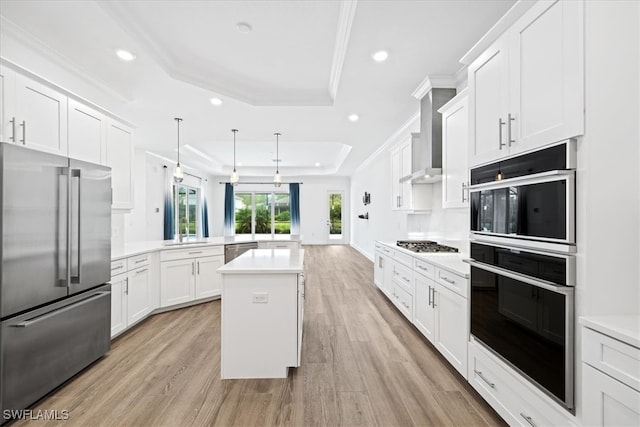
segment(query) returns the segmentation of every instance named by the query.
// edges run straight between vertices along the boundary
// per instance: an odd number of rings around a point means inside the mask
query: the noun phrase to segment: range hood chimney
[[[418,142],[413,141],[412,152],[412,174],[400,178],[400,183],[424,184],[437,182],[442,179],[442,115],[437,111],[456,95],[455,79],[447,77],[427,77],[412,95],[420,101],[420,137]]]

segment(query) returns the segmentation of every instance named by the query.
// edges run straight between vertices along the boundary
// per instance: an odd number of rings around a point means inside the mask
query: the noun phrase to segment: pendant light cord
[[[184,119],[180,118],[175,118],[175,119],[177,122],[177,141],[178,145],[177,160],[177,164],[180,165],[180,122]]]
[[[276,174],[280,173],[279,172],[279,160],[280,162],[279,155],[279,136],[282,134],[278,133],[275,133],[275,135],[277,139],[277,144],[276,163]]]
[[[236,129],[232,129],[233,135],[233,162],[234,166],[233,171],[236,172],[236,133],[239,131]]]

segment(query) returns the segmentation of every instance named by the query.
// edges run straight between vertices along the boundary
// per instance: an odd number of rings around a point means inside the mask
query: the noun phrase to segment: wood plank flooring
[[[238,426],[458,426],[506,425],[421,335],[387,300],[373,284],[373,267],[371,262],[349,246],[306,246],[306,294],[302,366],[291,370],[288,378],[268,380],[220,380],[220,300],[153,316],[114,341],[110,352],[102,359],[36,404],[32,410],[69,410],[69,421],[18,421],[13,425],[118,426],[180,426],[195,425]]]

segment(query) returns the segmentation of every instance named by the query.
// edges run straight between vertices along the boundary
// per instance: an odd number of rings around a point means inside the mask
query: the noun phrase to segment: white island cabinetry
[[[289,367],[296,367],[300,365],[304,295],[303,250],[277,249],[252,249],[217,270],[222,274],[221,375],[222,379],[243,378],[283,378],[287,376]]]

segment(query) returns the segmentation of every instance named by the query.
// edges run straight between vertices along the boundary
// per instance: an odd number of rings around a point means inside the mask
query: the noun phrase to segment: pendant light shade
[[[184,177],[183,171],[180,162],[180,131],[179,133],[180,126],[180,122],[184,119],[180,118],[175,118],[177,125],[177,147],[178,151],[177,156],[177,163],[174,172],[173,176],[175,181],[179,183],[183,181]]]
[[[275,187],[280,187],[282,183],[281,178],[281,176],[279,172],[279,161],[280,163],[279,154],[279,139],[280,133],[276,132],[274,135],[276,136],[276,173],[274,177],[274,181],[273,182]]]
[[[239,181],[239,176],[236,170],[236,133],[239,131],[236,129],[230,129],[233,133],[233,169],[232,173],[230,177],[230,182],[234,187]]]

